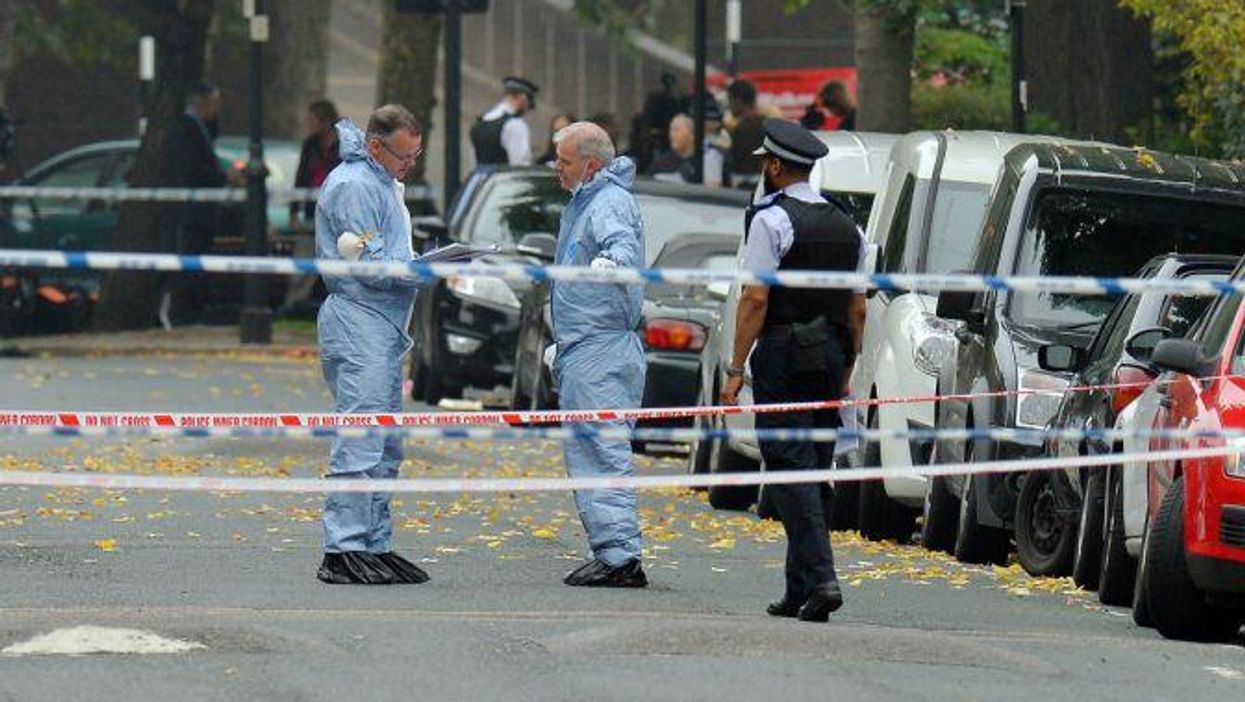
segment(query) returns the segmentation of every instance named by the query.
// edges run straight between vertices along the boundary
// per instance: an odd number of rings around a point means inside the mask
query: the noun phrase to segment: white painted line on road
[[[1245,672],[1235,669],[1217,666],[1206,666],[1202,669],[1227,680],[1245,680]]]
[[[0,651],[2,656],[57,655],[75,656],[93,654],[174,654],[206,649],[205,645],[194,641],[166,638],[152,632],[133,629],[84,625],[75,627],[58,629],[23,642],[13,644]]]

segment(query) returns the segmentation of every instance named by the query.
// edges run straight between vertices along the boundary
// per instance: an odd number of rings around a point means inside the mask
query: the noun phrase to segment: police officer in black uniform
[[[522,116],[535,107],[535,97],[539,90],[537,85],[523,78],[511,76],[503,80],[504,97],[494,108],[480,117],[470,130],[470,136],[475,152],[477,165],[506,164],[514,166],[531,165],[532,161],[530,129]]]
[[[863,326],[863,296],[852,290],[744,286],[739,302],[733,358],[721,401],[735,405],[749,355],[754,399],[759,404],[837,399],[843,397]],[[767,196],[747,211],[744,268],[757,272],[800,270],[858,270],[865,246],[857,228],[843,211],[820,196],[808,183],[811,167],[828,149],[810,132],[797,124],[771,119],[764,123],[765,140],[755,154],[760,157]],[[823,494],[825,484],[808,483],[767,486],[787,534],[786,589],[783,598],[767,607],[768,614],[823,622],[843,604],[828,534],[830,520]],[[799,441],[760,441],[760,448],[767,471],[826,469],[831,466],[834,443]],[[798,428],[833,428],[840,425],[838,410],[756,415],[757,429]]]

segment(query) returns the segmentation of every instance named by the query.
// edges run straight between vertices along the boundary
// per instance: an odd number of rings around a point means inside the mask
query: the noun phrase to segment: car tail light
[[[1144,369],[1129,365],[1121,365],[1116,369],[1112,379],[1112,384],[1120,384],[1139,383],[1129,387],[1116,388],[1111,391],[1111,402],[1113,411],[1118,414],[1141,395],[1148,383],[1154,380],[1156,376],[1152,373]]]
[[[699,351],[704,347],[706,339],[706,332],[704,327],[698,324],[681,320],[667,319],[652,319],[646,325],[645,337],[646,343],[650,348],[662,350],[691,351]]]
[[[40,286],[37,291],[40,297],[52,304],[63,305],[69,302],[69,297],[63,292],[52,286]]]

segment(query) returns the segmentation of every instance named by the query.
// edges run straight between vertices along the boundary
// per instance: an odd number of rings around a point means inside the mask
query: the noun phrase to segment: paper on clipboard
[[[485,246],[471,246],[456,242],[443,247],[436,248],[417,257],[413,260],[420,263],[437,263],[470,261],[480,257],[501,252],[502,248],[498,243]]]

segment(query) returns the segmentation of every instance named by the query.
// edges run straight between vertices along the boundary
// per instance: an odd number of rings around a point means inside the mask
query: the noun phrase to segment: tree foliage
[[[1180,50],[1187,54],[1189,61],[1183,72],[1184,84],[1178,100],[1192,122],[1191,137],[1195,145],[1232,157],[1245,157],[1245,53],[1241,49],[1245,44],[1245,4],[1220,0],[1120,0],[1121,5],[1150,20],[1155,30],[1172,36]]]
[[[49,54],[75,66],[108,65],[129,72],[135,71],[137,62],[136,47],[140,32],[134,17],[142,11],[124,12],[125,7],[113,7],[114,3],[95,0],[57,0],[52,3],[26,3],[18,10],[15,31],[15,53],[18,58],[38,54]]]

